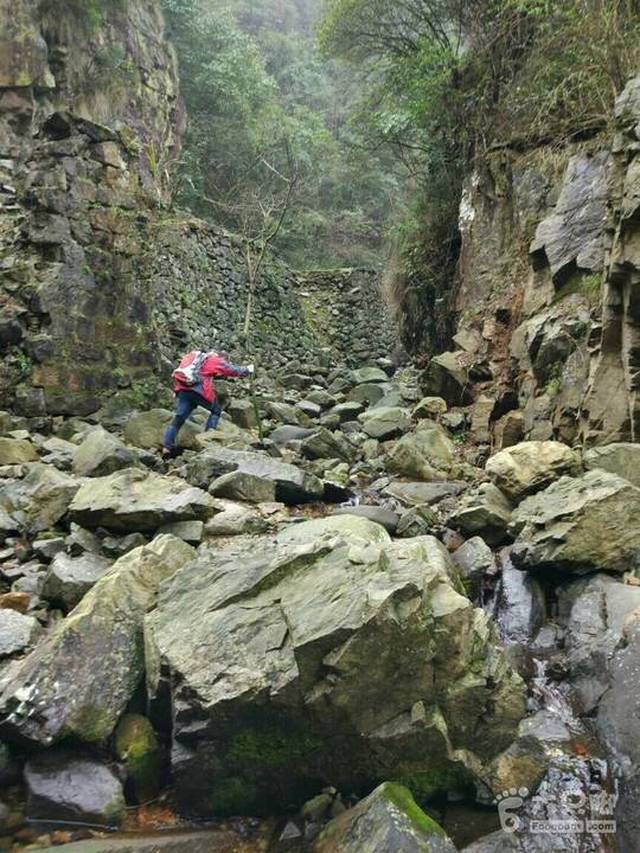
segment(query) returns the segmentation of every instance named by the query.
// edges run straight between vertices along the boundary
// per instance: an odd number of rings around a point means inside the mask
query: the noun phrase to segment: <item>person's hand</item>
[[[249,375],[253,375],[255,372],[255,367],[253,363],[246,365],[247,372],[248,370]]]

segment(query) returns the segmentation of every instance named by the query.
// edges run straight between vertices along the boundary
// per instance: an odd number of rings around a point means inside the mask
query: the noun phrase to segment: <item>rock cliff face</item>
[[[517,415],[519,436],[537,439],[557,438],[594,444],[636,439],[640,422],[638,403],[638,256],[638,123],[640,119],[640,78],[631,81],[616,102],[612,132],[559,149],[541,148],[524,152],[497,146],[484,157],[466,183],[460,210],[462,245],[455,309],[458,315],[455,358],[448,357],[463,377],[457,381],[469,391],[473,385],[491,426],[501,424],[494,436],[499,446],[506,412],[513,425]],[[440,381],[440,365],[431,369],[428,382]]]
[[[157,376],[165,380],[178,353],[188,347],[217,346],[238,352],[247,294],[245,249],[240,240],[171,209],[172,177],[185,120],[180,104],[175,58],[165,36],[158,0],[36,2],[0,3],[0,170],[0,266],[2,273],[0,336],[0,404],[28,416],[94,412],[106,395],[127,387],[134,398],[155,393]],[[253,359],[280,364],[292,359],[313,360],[324,347],[326,357],[343,358],[346,338],[358,338],[357,357],[373,359],[394,349],[393,324],[385,322],[376,281],[366,274],[345,270],[328,276],[327,293],[310,305],[304,284],[275,257],[269,257],[259,283],[251,338],[243,347]],[[357,328],[353,327],[354,304],[362,308]]]

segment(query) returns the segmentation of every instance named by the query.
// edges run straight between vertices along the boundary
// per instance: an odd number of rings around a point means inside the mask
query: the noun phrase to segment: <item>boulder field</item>
[[[237,399],[215,433],[202,432],[203,413],[194,415],[181,455],[167,463],[153,449],[162,410],[106,411],[86,419],[0,417],[0,771],[8,786],[7,832],[25,819],[120,828],[128,808],[158,797],[184,819],[212,820],[238,816],[279,819],[273,850],[346,851],[437,851],[510,849],[510,833],[463,832],[451,822],[446,800],[486,806],[516,790],[524,829],[541,810],[533,794],[570,779],[581,791],[598,767],[604,792],[619,783],[634,791],[638,704],[629,686],[640,617],[640,491],[635,444],[608,445],[584,451],[550,440],[506,444],[492,453],[468,432],[469,411],[420,394],[418,373],[385,363],[358,370],[289,371],[296,381],[261,380],[251,411]],[[632,837],[640,818],[629,793],[618,817],[622,834]]]

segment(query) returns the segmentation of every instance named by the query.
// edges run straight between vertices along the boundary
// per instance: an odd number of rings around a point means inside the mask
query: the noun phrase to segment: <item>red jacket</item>
[[[245,367],[232,364],[228,362],[218,353],[212,352],[207,356],[200,369],[201,382],[191,385],[182,382],[174,376],[174,392],[185,391],[194,391],[204,398],[208,403],[212,403],[216,398],[216,392],[214,382],[214,377],[240,377],[249,375],[249,370]],[[184,368],[193,362],[196,357],[196,350],[184,355],[178,367]]]

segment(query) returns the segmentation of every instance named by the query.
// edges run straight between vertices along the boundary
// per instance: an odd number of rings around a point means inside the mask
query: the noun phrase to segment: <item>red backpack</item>
[[[206,359],[214,353],[195,350],[183,356],[177,368],[173,371],[172,375],[173,379],[187,386],[194,386],[199,384],[202,380],[200,373],[202,367]]]

